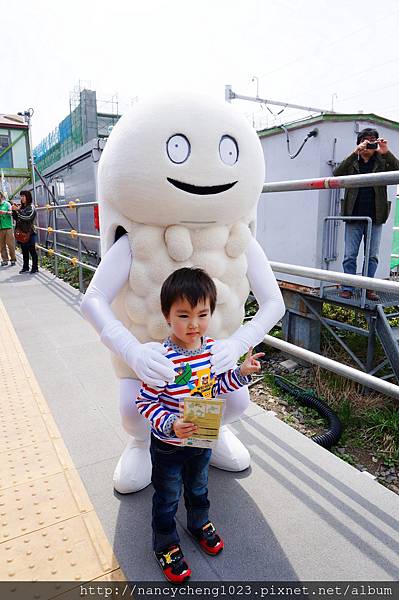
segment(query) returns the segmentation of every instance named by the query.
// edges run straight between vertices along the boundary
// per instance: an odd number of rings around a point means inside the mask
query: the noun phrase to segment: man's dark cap
[[[377,130],[373,128],[366,128],[364,129],[358,133],[357,140],[357,144],[360,144],[365,138],[370,137],[375,137],[376,139],[380,138]]]

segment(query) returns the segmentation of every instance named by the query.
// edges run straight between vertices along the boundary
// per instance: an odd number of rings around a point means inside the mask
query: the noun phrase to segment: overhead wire
[[[351,73],[345,76],[340,78],[321,86],[317,85],[317,90],[318,92],[328,87],[332,87],[336,84],[355,76],[361,75],[370,71],[381,67],[387,64],[392,63],[399,62],[399,57],[380,63],[376,64],[366,69],[353,73]],[[313,88],[308,88],[301,92],[301,94],[305,94],[314,90],[314,86]],[[384,88],[379,88],[382,89]]]
[[[328,48],[337,44],[343,40],[348,38],[364,30],[369,28],[379,22],[399,12],[399,7],[397,10],[391,11],[377,19],[373,19],[373,21],[357,29],[352,31],[329,43],[324,45],[324,48]],[[286,63],[280,67],[277,67],[271,71],[267,71],[259,75],[260,78],[271,74],[275,72],[283,70],[285,68],[303,60],[304,58],[308,57],[308,54],[304,54],[291,61]]]
[[[367,91],[368,94],[375,92],[378,92],[391,87],[394,87],[399,85],[399,81],[380,87],[377,88],[379,89],[372,89]],[[351,96],[342,98],[341,101],[347,100],[355,98],[364,94],[364,92],[362,92]]]
[[[346,80],[351,77],[361,75],[391,63],[395,63],[399,61],[399,58],[394,58],[379,63],[357,72],[342,77],[321,87],[318,87],[318,90],[326,88]],[[328,48],[335,45],[343,40],[371,27],[371,24],[367,24],[344,35],[330,43],[325,45],[324,48]],[[283,69],[286,67],[296,63],[304,57],[299,57],[294,60],[287,63],[281,67],[266,72],[260,75],[259,78]],[[399,9],[388,12],[372,22],[373,27],[378,22],[398,13]],[[361,96],[364,92],[347,97],[341,98],[340,102]],[[380,87],[376,91],[385,89],[399,85],[399,81],[395,83]],[[285,109],[283,109],[276,114],[272,112],[266,104],[266,107],[274,117],[278,116]],[[309,92],[311,88],[307,88],[303,93]],[[372,89],[369,93],[373,93]]]
[[[399,12],[399,8],[383,15],[369,24],[365,25],[350,32],[329,43],[324,45],[324,48],[329,48],[352,36],[369,28],[373,25],[394,15]],[[394,58],[372,66],[355,73],[345,76],[327,84],[318,89],[323,89],[341,82],[351,77],[362,74],[381,67],[387,64],[398,62],[399,58]],[[262,78],[268,75],[280,71],[302,60],[307,55],[303,55],[281,66],[261,74],[258,78]],[[340,102],[346,100],[358,97],[363,94],[361,93],[340,99]],[[394,87],[398,83],[394,83],[378,88],[381,89],[386,89],[390,87]],[[307,88],[303,93],[309,92],[311,88]]]

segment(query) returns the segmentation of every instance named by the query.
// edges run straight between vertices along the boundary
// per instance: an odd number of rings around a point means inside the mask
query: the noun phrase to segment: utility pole
[[[338,94],[337,93],[333,93],[331,99],[331,112],[335,112],[333,110],[334,102],[334,98],[336,99],[338,98]]]
[[[24,120],[28,125],[28,133],[29,153],[30,157],[29,157],[31,173],[31,177],[33,189],[33,197],[34,205],[37,206],[36,197],[35,174],[35,168],[33,152],[32,144],[31,127],[31,117],[33,116],[34,112],[33,108],[29,108],[28,110],[22,112],[18,112],[18,115],[23,116]]]
[[[256,98],[259,98],[259,78],[257,76],[253,75],[252,80],[253,83],[256,79]]]

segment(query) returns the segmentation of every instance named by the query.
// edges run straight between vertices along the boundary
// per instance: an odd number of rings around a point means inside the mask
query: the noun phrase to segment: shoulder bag
[[[25,232],[23,231],[17,227],[14,231],[14,235],[16,240],[21,243],[25,243],[29,242],[31,234],[31,232]]]

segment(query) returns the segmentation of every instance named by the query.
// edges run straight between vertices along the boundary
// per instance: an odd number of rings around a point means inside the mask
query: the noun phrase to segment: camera
[[[378,143],[376,142],[368,142],[366,146],[367,149],[377,149],[378,147]]]

